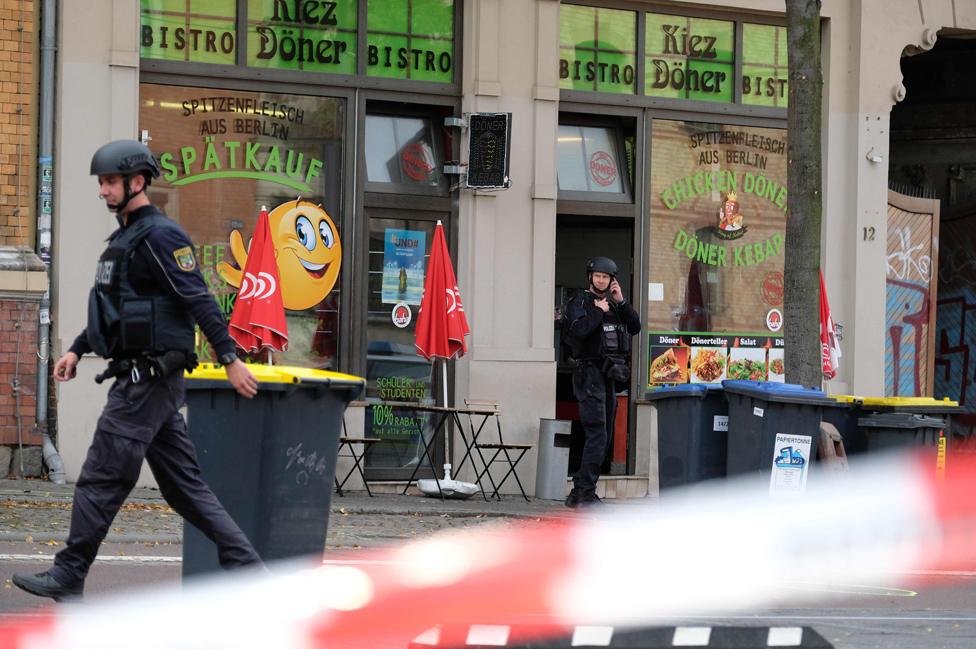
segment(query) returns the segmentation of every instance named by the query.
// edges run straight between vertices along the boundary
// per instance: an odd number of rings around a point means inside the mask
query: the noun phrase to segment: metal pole
[[[42,0],[41,57],[38,139],[37,252],[47,267],[47,286],[39,308],[37,383],[36,390],[36,427],[43,437],[43,458],[48,467],[50,480],[60,485],[65,482],[63,463],[50,437],[48,429],[48,391],[50,346],[51,270],[53,187],[53,120],[56,38],[56,16],[57,0]]]

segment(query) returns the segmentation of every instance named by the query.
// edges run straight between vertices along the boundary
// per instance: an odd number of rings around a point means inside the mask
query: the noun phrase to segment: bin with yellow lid
[[[958,403],[947,398],[939,399],[928,397],[869,397],[853,395],[830,395],[837,401],[858,406],[865,410],[870,410],[880,412],[901,412],[924,415],[935,414],[951,415],[962,411]]]
[[[322,553],[325,545],[339,437],[346,405],[360,395],[366,382],[360,377],[329,371],[287,366],[247,365],[259,383],[258,393],[252,400],[239,396],[227,379],[224,367],[203,363],[186,376],[188,433],[195,444],[203,477],[265,561]],[[219,570],[216,546],[199,530],[185,522],[183,550],[183,576]]]
[[[824,420],[835,424],[842,434],[849,461],[853,466],[857,461],[850,458],[864,452],[885,450],[895,447],[920,446],[930,450],[938,472],[944,471],[951,438],[951,416],[964,410],[954,400],[926,397],[870,397],[854,395],[831,395],[837,401],[837,408],[824,408]]]

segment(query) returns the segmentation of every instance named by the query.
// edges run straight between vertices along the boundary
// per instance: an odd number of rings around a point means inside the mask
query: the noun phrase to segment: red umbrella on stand
[[[440,358],[442,368],[443,406],[447,408],[447,360],[464,354],[467,348],[465,338],[470,332],[447,245],[442,224],[439,220],[435,229],[431,252],[426,271],[424,291],[417,319],[415,338],[417,353],[427,359]],[[450,480],[450,463],[444,465],[445,475],[444,480],[418,481],[418,486],[426,493],[432,494],[469,496],[476,492],[476,485]],[[436,483],[436,489],[430,489],[430,483]]]
[[[243,277],[235,303],[229,327],[230,335],[240,347],[250,354],[267,347],[279,351],[286,351],[288,335],[275,250],[271,237],[267,209],[262,206],[243,272]]]
[[[418,354],[429,360],[434,356],[446,360],[466,353],[466,337],[470,332],[450,257],[442,224],[439,220],[436,226],[425,279],[424,292],[416,324],[415,344]],[[443,405],[447,406],[445,381],[445,400]]]
[[[822,367],[824,378],[829,381],[835,377],[839,368],[839,359],[842,355],[836,335],[835,328],[832,318],[826,292],[823,274],[821,269],[820,274],[820,337],[822,361]]]

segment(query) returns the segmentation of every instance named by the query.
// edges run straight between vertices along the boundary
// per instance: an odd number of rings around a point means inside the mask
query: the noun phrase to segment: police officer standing
[[[584,443],[580,466],[574,477],[574,487],[564,503],[570,507],[587,506],[601,501],[596,494],[596,484],[613,435],[617,388],[629,384],[631,337],[639,332],[641,327],[639,316],[631,304],[626,301],[616,278],[618,271],[616,263],[608,257],[595,257],[587,263],[588,290],[579,292],[566,306],[566,318],[570,345],[575,364],[573,375],[574,394],[579,403],[580,420],[584,431]]]
[[[117,512],[136,483],[144,458],[148,463],[168,504],[217,544],[220,565],[227,569],[261,562],[255,550],[203,480],[180,408],[184,403],[184,369],[194,367],[194,322],[198,324],[216,351],[231,384],[240,395],[249,399],[257,393],[257,380],[237,356],[224,319],[195,262],[192,242],[182,228],[150,203],[145,190],[161,171],[150,149],[138,141],[120,140],[101,146],[92,157],[91,174],[98,176],[99,194],[120,223],[98,263],[95,282],[89,298],[87,326],[52,369],[57,382],[74,379],[80,356],[91,351],[110,360],[108,369],[95,380],[115,377],[75,488],[70,531],[66,547],[56,555],[51,569],[34,575],[14,574],[13,583],[30,593],[59,601],[81,598],[87,573]]]

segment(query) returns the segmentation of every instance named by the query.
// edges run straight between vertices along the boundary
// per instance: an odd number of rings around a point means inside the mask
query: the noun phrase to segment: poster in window
[[[402,302],[409,305],[420,305],[423,295],[425,265],[426,233],[422,231],[395,229],[386,229],[384,239],[382,292],[382,302],[387,305]]]

